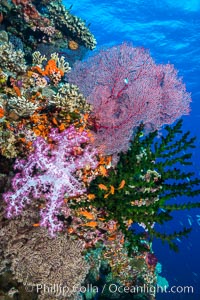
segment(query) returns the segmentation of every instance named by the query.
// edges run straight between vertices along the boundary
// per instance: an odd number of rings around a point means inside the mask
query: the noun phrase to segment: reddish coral
[[[0,13],[0,25],[3,21],[4,17],[3,18],[3,13]]]
[[[135,48],[131,45],[123,44],[122,45],[113,47],[105,51],[101,51],[98,55],[91,57],[86,61],[76,63],[74,68],[68,75],[69,82],[78,85],[80,89],[87,98],[88,102],[93,106],[95,143],[101,150],[105,154],[112,154],[127,150],[135,128],[142,122],[145,126],[146,131],[152,131],[160,128],[165,124],[170,124],[183,115],[189,113],[189,106],[191,99],[190,95],[186,91],[185,87],[181,80],[177,76],[177,72],[172,65],[156,65],[148,52],[141,48]]]
[[[17,6],[19,6],[20,5],[22,10],[21,10],[23,14],[26,21],[31,20],[32,20],[35,25],[37,22],[36,20],[40,18],[40,15],[35,7],[31,2],[30,0],[12,0],[13,3]]]
[[[13,89],[14,89],[16,94],[17,94],[18,97],[21,97],[21,93],[20,88],[15,85],[14,84]]]
[[[4,113],[5,113],[3,108],[0,107],[0,118],[3,118],[4,117]]]

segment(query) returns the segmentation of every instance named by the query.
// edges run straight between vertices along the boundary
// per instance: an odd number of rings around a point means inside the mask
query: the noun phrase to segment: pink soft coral
[[[64,197],[71,197],[83,194],[86,190],[85,185],[77,175],[77,171],[86,167],[94,170],[97,166],[96,153],[95,149],[90,147],[88,143],[89,139],[88,135],[86,131],[80,132],[72,126],[61,133],[58,133],[57,128],[52,130],[49,136],[53,143],[49,145],[43,138],[39,137],[36,140],[33,145],[34,151],[30,154],[26,160],[17,160],[15,164],[15,169],[19,171],[12,180],[12,185],[13,191],[6,192],[3,196],[7,204],[7,217],[10,218],[20,214],[24,207],[34,199],[40,199],[42,198],[46,200],[46,205],[41,211],[41,218],[40,225],[49,228],[49,231],[52,236],[58,231],[62,230],[62,224],[57,217],[60,212]]]

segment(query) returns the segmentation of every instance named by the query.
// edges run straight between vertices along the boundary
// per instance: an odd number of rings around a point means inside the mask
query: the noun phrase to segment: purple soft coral
[[[81,132],[75,129],[73,125],[61,133],[58,132],[56,128],[52,130],[49,136],[52,141],[54,146],[47,143],[43,138],[39,137],[36,140],[33,145],[34,151],[30,154],[26,160],[17,160],[15,164],[15,169],[19,171],[12,180],[12,186],[13,190],[3,194],[4,199],[7,204],[7,217],[9,218],[19,215],[27,204],[33,199],[45,198],[46,202],[45,208],[41,209],[41,218],[40,225],[49,228],[50,235],[54,236],[56,232],[62,230],[62,224],[57,218],[63,203],[64,196],[72,197],[82,194],[86,191],[85,185],[81,181],[76,174],[77,171],[86,167],[93,169],[97,168],[96,150],[88,144],[89,138],[86,131]]]

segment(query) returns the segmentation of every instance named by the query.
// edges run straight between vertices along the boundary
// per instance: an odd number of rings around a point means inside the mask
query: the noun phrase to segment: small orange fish
[[[114,185],[113,187],[111,184],[110,189],[110,193],[113,195],[115,191]]]
[[[87,196],[89,200],[94,200],[96,196],[93,194],[88,194]]]
[[[36,127],[41,131],[44,131],[45,130],[45,126],[40,124]]]
[[[31,147],[32,145],[32,141],[27,141],[29,142],[26,142],[27,147]]]
[[[62,123],[59,127],[60,132],[61,131],[65,130],[65,125]]]
[[[118,189],[122,189],[124,187],[126,182],[124,181],[126,180],[122,180],[120,184]]]
[[[83,211],[79,212],[79,214],[90,220],[94,220],[95,218],[93,214],[87,211]]]
[[[101,165],[99,168],[99,170],[101,174],[102,175],[104,176],[102,177],[107,176],[107,169],[103,166]]]
[[[83,118],[84,122],[87,122],[89,115],[87,112],[86,114],[84,114]]]
[[[33,223],[33,227],[39,227],[41,225],[39,223],[35,223],[34,225]]]
[[[107,197],[111,194],[109,193],[108,193],[104,195],[104,199],[109,198]]]
[[[53,117],[52,122],[54,125],[58,125],[58,123],[55,117]]]
[[[104,184],[100,184],[98,185],[99,189],[107,191],[108,189]]]
[[[113,235],[112,235],[108,237],[108,240],[112,241],[116,239],[116,234],[115,234]]]
[[[21,97],[21,92],[19,88],[20,87],[18,87],[14,85],[13,88],[14,89],[16,94],[17,94],[18,97]]]
[[[105,218],[98,218],[99,221],[105,221]]]
[[[96,223],[98,222],[92,221],[90,222],[89,222],[85,224],[82,225],[84,226],[93,227],[93,228],[97,226],[98,224]]]

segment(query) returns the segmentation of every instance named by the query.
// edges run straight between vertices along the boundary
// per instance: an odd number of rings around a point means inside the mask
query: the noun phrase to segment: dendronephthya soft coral
[[[7,218],[19,215],[27,204],[34,199],[45,199],[46,203],[41,210],[41,218],[40,225],[49,228],[49,231],[52,236],[58,231],[62,230],[63,223],[59,221],[57,217],[60,212],[64,197],[72,197],[80,195],[87,191],[84,183],[78,175],[76,171],[86,168],[91,170],[96,168],[98,164],[96,157],[96,149],[90,147],[88,132],[78,130],[71,126],[59,134],[58,129],[52,129],[49,137],[50,143],[41,137],[38,137],[33,144],[34,149],[26,159],[17,160],[14,167],[18,171],[12,181],[12,185],[13,191],[9,191],[2,196],[7,204]]]

